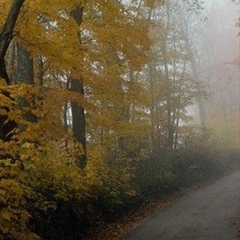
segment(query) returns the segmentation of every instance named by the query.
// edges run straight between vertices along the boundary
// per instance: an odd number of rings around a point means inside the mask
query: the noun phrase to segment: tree
[[[170,1],[160,8],[155,11],[152,17],[155,22],[155,25],[151,32],[152,40],[152,48],[150,54],[150,59],[148,67],[148,76],[149,80],[148,87],[151,94],[151,105],[150,110],[152,138],[152,145],[154,154],[158,155],[167,148],[170,149],[177,148],[179,143],[182,142],[181,130],[183,123],[187,123],[191,118],[186,111],[187,108],[193,104],[202,93],[196,86],[193,80],[193,76],[189,68],[191,58],[188,52],[185,40],[187,36],[179,24],[179,12],[180,10],[174,1]]]
[[[6,20],[3,27],[0,37],[0,77],[4,79],[7,85],[11,84],[10,83],[9,76],[8,78],[5,62],[5,56],[10,43],[13,38],[15,34],[14,32],[14,28],[16,24],[20,11],[25,0],[14,0],[12,4]]]
[[[14,36],[15,35],[14,30],[18,17],[20,11],[24,2],[24,0],[14,0],[12,3],[11,7],[6,20],[5,20],[3,28],[0,35],[0,77],[6,81],[4,82],[8,85],[10,84],[10,80],[8,75],[7,72],[5,61],[5,56],[10,43]],[[1,114],[0,119],[0,138],[5,141],[11,140],[10,139],[12,135],[12,131],[16,128],[16,124],[14,120],[9,119],[8,115],[10,110],[8,106],[3,106],[2,111],[3,109],[3,114]],[[11,99],[9,93],[3,90],[2,94],[3,100],[8,101],[8,99],[11,103]]]
[[[85,167],[87,162],[86,143],[86,125],[85,114],[83,106],[79,106],[79,104],[73,101],[71,102],[72,116],[72,123],[73,135],[77,141],[81,144],[83,153],[79,157],[79,165],[82,169],[83,168]],[[74,79],[74,77],[70,77],[70,90],[79,93],[83,98],[84,94],[84,88],[82,76],[80,79]],[[71,15],[74,19],[78,26],[80,26],[83,20],[83,14],[84,8],[80,5],[78,5],[75,9],[71,11]],[[81,34],[82,33],[78,32],[79,40],[80,45],[81,43]]]

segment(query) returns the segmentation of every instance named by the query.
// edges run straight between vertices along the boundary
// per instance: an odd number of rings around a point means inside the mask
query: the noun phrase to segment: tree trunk
[[[167,120],[168,140],[168,146],[171,150],[173,148],[174,130],[174,128],[172,120],[172,114],[171,97],[171,84],[169,76],[169,72],[168,65],[166,57],[166,46],[164,42],[162,50],[164,58],[164,69],[166,84],[167,86],[166,91],[167,89],[166,98],[166,102]]]
[[[5,56],[8,49],[10,43],[14,36],[14,31],[13,31],[20,12],[22,6],[25,0],[13,0],[12,3],[11,7],[1,33],[0,34],[0,78],[4,79],[7,85],[10,85],[10,81],[9,77],[7,73],[5,62]],[[12,120],[7,121],[8,119],[7,113],[6,115],[4,115],[0,116],[0,139],[5,140],[3,141],[8,141],[10,140],[12,135],[12,131],[16,128],[16,123]],[[8,92],[2,92],[2,94],[6,97],[10,98],[10,96]],[[9,113],[9,109],[7,105],[3,108]]]
[[[32,57],[31,57],[29,52],[23,47],[21,45],[17,44],[17,71],[15,83],[19,84],[22,83],[30,84],[30,85],[34,84],[34,66]],[[24,119],[30,122],[37,122],[37,118],[31,111],[27,111],[23,116]],[[24,107],[30,107],[29,102],[28,102],[22,97],[18,98],[18,103],[21,108]],[[19,126],[21,131],[25,129],[25,127],[23,126]]]
[[[167,120],[168,140],[167,147],[171,149],[173,148],[174,132],[174,128],[172,120],[172,115],[171,96],[172,98],[171,90],[172,92],[171,86],[172,88],[171,80],[169,77],[169,71],[167,55],[167,47],[168,31],[165,35],[165,37],[162,46],[163,60],[164,74],[165,72],[166,89],[167,93],[166,94],[166,102]],[[167,14],[167,31],[169,30],[170,24],[170,9],[169,4],[166,4],[167,10],[166,8]]]
[[[71,103],[72,115],[72,128],[73,134],[78,143],[82,144],[83,154],[79,157],[79,161],[78,163],[81,168],[84,168],[86,164],[87,160],[86,151],[86,141],[85,130],[86,126],[84,108],[77,103],[72,101]],[[70,79],[70,90],[78,93],[82,95],[83,97],[84,93],[84,90],[83,81],[78,79]]]
[[[34,71],[33,60],[28,51],[24,48],[21,45],[17,44],[17,72],[16,83],[23,83],[30,84],[34,84]]]
[[[194,83],[195,81],[196,90],[199,92],[201,92],[200,81],[200,76],[199,76],[197,64],[194,58],[195,57],[194,54],[192,44],[190,43],[189,34],[188,23],[186,18],[183,14],[182,17],[182,27],[184,31],[186,38],[185,42],[186,44],[186,48],[189,56],[191,56],[191,67],[193,75]],[[197,100],[199,111],[201,128],[202,132],[202,136],[205,137],[206,135],[206,121],[205,112],[204,101],[202,96],[197,96]]]
[[[5,56],[10,43],[14,36],[14,28],[21,8],[25,0],[13,0],[9,13],[6,20],[2,31],[0,35],[0,77],[4,79],[8,86],[10,84],[10,80],[7,73],[6,69],[5,60]]]
[[[83,153],[80,157],[79,155],[78,163],[80,167],[81,168],[85,168],[87,162],[86,147],[86,125],[84,108],[77,103],[75,102],[71,102],[72,118],[72,128],[73,134],[75,138],[82,146]],[[70,78],[70,90],[78,93],[83,96],[84,96],[84,87],[83,80],[82,78],[78,79]],[[79,5],[73,10],[72,10],[70,14],[78,25],[79,26],[81,25],[83,17],[83,6]],[[79,37],[79,42],[81,45],[81,40],[79,31],[77,33]]]
[[[12,40],[9,46],[8,62],[8,66],[7,67],[8,71],[7,72],[9,77],[10,83],[11,85],[15,80],[16,74],[14,70],[15,68],[16,49],[16,44],[14,40]]]

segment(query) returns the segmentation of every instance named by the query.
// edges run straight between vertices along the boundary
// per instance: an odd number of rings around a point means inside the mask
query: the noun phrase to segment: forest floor
[[[166,240],[177,239],[185,240],[189,239],[202,240],[211,240],[215,239],[224,240],[233,240],[238,239],[237,222],[239,214],[240,180],[240,171],[230,174],[217,180],[216,179],[210,183],[193,187],[165,199],[152,202],[143,206],[135,212],[128,215],[119,221],[108,225],[104,228],[99,229],[86,236],[87,240],[117,240],[121,239],[128,240],[151,240],[162,239]]]

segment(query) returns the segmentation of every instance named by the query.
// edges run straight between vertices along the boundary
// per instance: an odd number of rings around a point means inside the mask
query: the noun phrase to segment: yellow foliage
[[[12,164],[7,160],[1,160],[0,173],[0,203],[1,207],[0,212],[0,239],[5,239],[9,238],[11,239],[22,240],[26,239],[33,240],[39,239],[40,238],[31,231],[28,226],[29,221],[31,216],[26,209],[26,199],[27,195],[32,192],[24,184],[25,180],[25,176],[19,168],[17,164]]]
[[[0,115],[9,117],[6,121],[12,120],[18,125],[11,140],[6,142],[0,140],[0,153],[6,158],[0,162],[0,205],[4,207],[0,208],[0,239],[8,238],[20,240],[39,238],[30,231],[28,224],[31,217],[43,224],[47,215],[51,221],[69,211],[80,221],[93,221],[97,210],[113,212],[123,204],[124,199],[132,199],[138,194],[132,186],[134,168],[139,161],[150,153],[151,130],[160,137],[167,134],[167,116],[166,95],[176,95],[173,89],[169,90],[167,81],[163,73],[156,73],[159,83],[150,90],[149,75],[150,49],[149,27],[152,21],[146,19],[135,6],[139,2],[133,1],[131,7],[116,1],[94,0],[85,1],[73,0],[36,0],[25,2],[15,29],[17,33],[15,41],[30,53],[34,63],[35,85],[24,84],[24,83],[8,86],[0,79]],[[79,157],[84,154],[84,147],[72,137],[72,114],[70,105],[73,101],[84,109],[86,119],[87,159],[86,169],[80,169],[78,165]],[[189,120],[183,110],[190,104],[196,93],[186,85],[179,90],[189,95],[181,103],[179,116],[184,120]],[[81,94],[69,90],[72,78],[83,82],[85,93]],[[75,22],[70,13],[78,6],[83,7],[83,18],[80,24]],[[181,57],[182,51],[177,52],[170,49],[165,57],[170,61],[174,57]],[[145,11],[163,1],[144,0]],[[0,9],[9,10],[11,0],[1,0]],[[178,134],[189,133],[193,130],[183,127],[178,129]],[[29,121],[25,116],[29,113],[36,117],[36,121]],[[0,26],[4,25],[5,17],[2,13],[0,19]],[[171,99],[174,104],[170,108],[175,108],[176,96]],[[28,103],[23,106],[18,102],[23,99]],[[152,107],[153,98],[156,98],[157,104]],[[69,115],[64,123],[64,114]],[[12,68],[18,67],[15,61]],[[10,97],[6,96],[3,92],[8,92]],[[151,116],[151,111],[156,111]]]

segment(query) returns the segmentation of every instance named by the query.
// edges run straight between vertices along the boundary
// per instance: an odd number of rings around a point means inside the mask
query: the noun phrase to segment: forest
[[[65,240],[78,240],[93,229],[115,221],[150,201],[163,198],[181,190],[206,181],[238,167],[239,153],[239,70],[238,5],[230,0],[218,1],[174,0],[0,0],[0,240]]]

